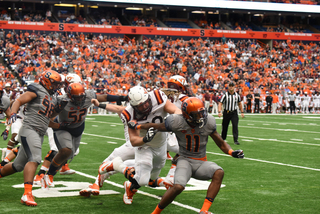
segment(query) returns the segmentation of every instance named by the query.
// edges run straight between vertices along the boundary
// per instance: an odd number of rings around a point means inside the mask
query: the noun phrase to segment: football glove
[[[244,155],[243,150],[236,150],[232,152],[232,157],[237,158],[244,158]]]
[[[8,121],[8,125],[9,125],[13,123],[17,120],[18,117],[16,113],[12,113],[9,120]]]
[[[9,132],[10,131],[6,129],[2,132],[1,136],[3,137],[3,140],[7,140]]]
[[[132,120],[128,122],[128,127],[131,129],[140,129],[141,127],[141,126],[137,121],[133,120]]]
[[[157,130],[155,130],[152,126],[147,132],[143,139],[143,142],[146,143],[151,141],[154,137],[157,132]]]

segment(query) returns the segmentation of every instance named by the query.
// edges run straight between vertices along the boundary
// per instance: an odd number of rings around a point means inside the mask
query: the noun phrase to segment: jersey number
[[[82,121],[84,116],[86,115],[87,109],[88,108],[83,108],[85,109],[81,109],[79,112],[79,115],[78,113],[77,115],[78,111],[70,111],[68,114],[68,118],[69,118],[73,119],[72,123],[77,123]]]
[[[54,109],[54,105],[51,103],[50,102],[47,98],[44,98],[42,102],[42,104],[46,109],[44,111],[40,110],[37,112],[40,114],[46,116],[44,117],[49,117],[52,112]]]
[[[187,142],[186,149],[191,152],[199,152],[200,142],[200,136],[198,135],[193,135],[187,134],[186,136],[185,134],[186,142]]]

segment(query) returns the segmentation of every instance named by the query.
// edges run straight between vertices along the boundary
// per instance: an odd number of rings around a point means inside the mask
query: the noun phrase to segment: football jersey
[[[165,125],[167,130],[175,133],[178,141],[179,147],[179,154],[186,157],[197,158],[202,158],[206,156],[206,147],[208,140],[208,136],[212,134],[216,129],[216,123],[215,119],[212,115],[208,115],[206,123],[202,128],[196,127],[192,128],[186,121],[182,114],[175,114],[167,117],[165,121]]]
[[[0,114],[4,112],[9,108],[10,104],[10,100],[7,96],[3,96],[1,97],[0,108]],[[9,114],[8,116],[10,116]]]
[[[183,94],[179,94],[179,95],[178,99],[175,99],[173,103],[180,109],[181,109],[182,102],[188,98],[189,98],[187,95]]]
[[[164,121],[164,117],[167,116],[167,112],[164,111],[164,107],[166,103],[168,98],[167,97],[162,91],[158,90],[155,90],[147,93],[150,95],[150,96],[152,104],[152,108],[151,112],[147,115],[140,119],[137,119],[135,115],[136,113],[134,109],[131,105],[128,105],[125,110],[121,113],[121,119],[124,124],[126,124],[131,120],[136,120],[140,123],[138,124],[153,123],[163,123]],[[165,142],[166,144],[166,132],[157,132],[152,141],[147,143],[143,145],[143,147],[148,146],[155,147],[153,148],[161,147]],[[140,137],[144,137],[147,131],[148,130],[140,130]]]
[[[84,104],[82,106],[78,106],[74,104],[70,101],[68,103],[65,107],[59,114],[57,120],[59,123],[64,122],[69,124],[67,128],[76,128],[80,126],[84,123],[87,113],[87,109],[92,105],[91,100],[96,98],[96,93],[92,90],[86,90],[85,92],[86,96]],[[63,95],[58,97],[59,101],[63,99],[68,99],[67,93]]]
[[[56,104],[56,98],[50,95],[46,89],[41,85],[36,83],[32,83],[28,85],[27,90],[34,93],[38,96],[26,104],[26,109],[23,125],[31,128],[35,130],[41,135],[45,135],[47,129],[49,124],[50,118],[51,113],[52,113]]]
[[[10,101],[8,97],[7,96],[3,96],[1,97],[0,108],[0,119],[4,119],[5,117],[5,116],[4,112],[8,109],[10,105]],[[10,117],[10,115],[6,115],[9,117]]]

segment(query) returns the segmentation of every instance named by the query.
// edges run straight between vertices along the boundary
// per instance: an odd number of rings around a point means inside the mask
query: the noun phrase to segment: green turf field
[[[233,149],[244,149],[245,159],[236,159],[222,153],[212,140],[208,141],[207,152],[208,160],[214,161],[225,170],[224,184],[214,202],[210,211],[216,214],[223,213],[239,213],[243,214],[264,213],[275,213],[292,214],[296,213],[311,214],[320,212],[320,115],[246,115],[245,119],[240,119],[239,128],[239,141],[241,145],[234,145],[232,137],[232,125],[229,126],[229,134],[227,140]],[[124,143],[123,128],[121,121],[117,116],[88,116],[79,155],[70,163],[70,168],[77,170],[78,174],[70,175],[55,175],[56,188],[46,191],[47,197],[42,198],[36,197],[37,207],[28,207],[20,204],[20,199],[23,193],[23,177],[23,173],[19,173],[0,179],[0,213],[51,213],[123,213],[140,214],[151,213],[159,201],[165,190],[142,187],[134,197],[133,205],[125,205],[122,200],[124,190],[122,185],[125,180],[124,175],[116,174],[107,180],[101,190],[109,194],[85,198],[77,195],[81,187],[93,182],[102,161],[116,148]],[[201,207],[206,194],[206,190],[191,190],[184,192],[176,198],[175,203],[168,206],[162,213],[181,213],[186,214],[197,213]],[[172,164],[168,160],[165,167],[161,172],[161,176],[165,176]],[[49,150],[46,136],[43,146],[43,157]],[[34,194],[42,195],[40,187],[34,187]],[[217,118],[217,130],[221,132],[221,119]],[[5,147],[6,143],[1,138],[0,143],[1,148]],[[208,184],[204,182],[194,187],[200,188]],[[73,193],[75,196],[65,197],[60,195]]]

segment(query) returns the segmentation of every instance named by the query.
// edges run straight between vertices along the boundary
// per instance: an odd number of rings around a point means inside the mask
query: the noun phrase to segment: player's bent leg
[[[202,211],[205,213],[207,213],[220,189],[224,175],[224,171],[221,169],[217,169],[219,170],[216,170],[212,178],[212,180],[207,191],[207,194],[204,202],[202,207],[200,211]]]
[[[178,195],[184,190],[184,187],[182,185],[178,184],[174,184],[173,187],[166,191],[162,198],[160,202],[152,213],[153,214],[157,214],[161,213],[163,209],[171,203],[176,197]]]

